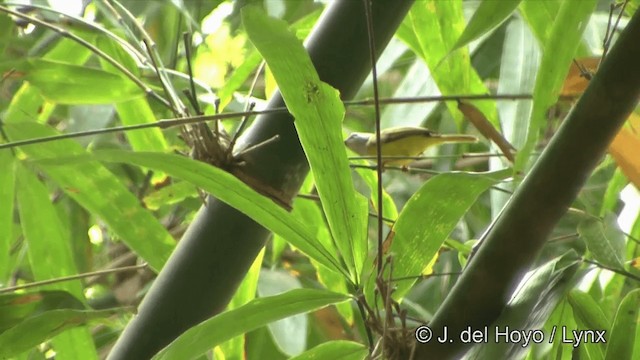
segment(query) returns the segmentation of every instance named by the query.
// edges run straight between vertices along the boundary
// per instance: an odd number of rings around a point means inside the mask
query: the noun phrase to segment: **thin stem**
[[[179,126],[214,120],[231,119],[246,116],[281,113],[289,111],[284,107],[270,109],[257,111],[239,112],[210,115],[203,115],[181,118],[161,119],[154,123],[149,123],[132,125],[120,126],[110,128],[82,131],[52,136],[11,142],[10,143],[0,144],[0,150],[2,149],[41,143],[58,140],[72,138],[117,132],[154,128],[167,129],[175,126]],[[516,100],[519,95],[493,95],[489,98],[484,95],[460,95],[456,97],[448,96],[407,98],[385,98],[379,99],[381,104],[395,104],[442,101],[456,101],[463,99],[492,100],[502,98]],[[371,100],[361,100],[357,101],[344,101],[345,106],[362,106],[371,105]],[[530,99],[532,95],[523,95],[522,99]],[[167,73],[174,73],[172,70],[166,69]],[[182,76],[185,74],[175,73],[176,76]],[[166,102],[167,107],[171,109],[170,104]]]
[[[608,270],[615,273],[629,278],[633,280],[638,281],[640,282],[640,277],[639,277],[624,270],[615,268],[584,258],[580,259],[586,263],[590,264],[603,269]]]
[[[367,26],[370,56],[372,72],[372,80],[374,97],[375,119],[376,152],[377,158],[377,164],[382,164],[382,152],[380,135],[381,131],[380,106],[377,79],[376,54],[373,25],[371,6],[370,0],[363,0],[364,4]],[[377,222],[378,237],[377,252],[377,266],[378,276],[382,276],[383,270],[382,266],[383,250],[383,222],[382,218],[384,213],[383,210],[383,200],[382,178],[383,166],[378,166],[376,170],[377,176],[377,188],[378,212],[380,215]]]
[[[90,277],[103,275],[134,270],[141,269],[148,267],[148,263],[144,263],[144,264],[129,266],[122,267],[85,273],[71,276],[61,277],[53,279],[41,281],[20,285],[0,289],[0,294],[5,293],[13,292],[19,290],[47,285]]]
[[[198,123],[212,120],[231,119],[243,116],[250,116],[264,114],[279,113],[287,110],[277,109],[271,109],[273,110],[254,111],[235,113],[229,113],[212,115],[192,116],[193,117],[162,119],[152,123],[147,123],[123,126],[118,126],[110,128],[92,130],[69,133],[51,136],[10,142],[11,143],[0,144],[0,150],[10,148],[72,138],[102,134],[154,128],[166,129],[172,127]]]
[[[195,87],[195,83],[193,75],[192,63],[191,58],[192,60],[191,48],[192,38],[190,33],[186,32],[183,35],[183,40],[185,48],[186,62],[188,71],[191,97],[192,105],[197,115],[203,115],[197,99],[197,95]]]
[[[251,84],[245,105],[245,112],[254,110],[255,103],[250,101],[258,81],[260,73],[262,72],[265,66],[266,62],[262,61],[255,75]],[[242,133],[248,121],[248,116],[244,116],[232,138],[227,149],[227,155],[232,152],[237,140]]]

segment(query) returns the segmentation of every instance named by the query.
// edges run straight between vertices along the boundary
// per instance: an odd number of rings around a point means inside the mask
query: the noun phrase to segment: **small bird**
[[[472,142],[476,142],[479,140],[475,136],[458,134],[445,135],[434,132],[425,128],[415,127],[395,127],[382,130],[380,134],[382,156],[409,157],[414,157],[418,156],[431,146],[447,143]],[[369,133],[353,132],[345,141],[346,146],[361,156],[372,156],[376,154],[377,147],[375,134]],[[413,159],[388,159],[383,161],[383,165],[390,165],[405,166],[413,161]]]

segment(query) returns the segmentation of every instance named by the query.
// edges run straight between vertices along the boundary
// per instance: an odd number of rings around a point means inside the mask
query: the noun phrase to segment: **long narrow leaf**
[[[615,319],[611,328],[611,333],[605,333],[605,339],[608,343],[606,355],[605,359],[632,359],[634,352],[638,355],[637,345],[635,341],[638,325],[640,318],[638,310],[640,306],[640,289],[635,289],[627,294],[622,301],[618,309]]]
[[[302,43],[288,30],[285,22],[270,18],[256,8],[243,8],[243,22],[250,39],[262,54],[274,75],[282,95],[289,110],[295,118],[295,124],[300,140],[310,164],[316,184],[333,237],[347,264],[352,280],[356,282],[367,255],[366,231],[367,215],[367,204],[365,199],[355,192],[342,139],[341,122],[344,115],[344,107],[341,102],[337,91],[321,81]]]
[[[57,213],[50,200],[48,191],[42,183],[27,168],[19,166],[17,180],[18,207],[24,235],[28,245],[28,254],[31,268],[36,280],[47,280],[76,274],[77,271],[69,243]],[[80,327],[63,334],[54,339],[54,348],[64,356],[74,355],[85,359],[98,358],[96,353],[91,336],[86,328]],[[83,298],[83,290],[79,280],[60,283],[53,286],[58,289],[66,290],[78,298]],[[68,323],[67,329],[78,325],[78,323]],[[13,332],[17,331],[15,327],[8,331]],[[33,331],[29,332],[33,336]]]
[[[488,90],[480,77],[471,65],[469,52],[465,47],[449,53],[462,33],[464,26],[464,20],[462,12],[462,2],[458,0],[443,1],[433,0],[426,0],[415,3],[398,34],[400,38],[408,44],[411,49],[425,61],[442,95],[465,94],[477,94],[488,93]],[[494,126],[498,126],[495,102],[484,101],[473,103],[490,121]],[[457,109],[455,103],[448,103],[447,107],[457,121],[461,121],[462,115]]]
[[[30,349],[61,333],[65,336],[71,335],[74,330],[65,332],[75,327],[80,326],[93,319],[106,318],[115,314],[113,310],[92,311],[69,309],[61,309],[48,311],[41,314],[28,318],[16,326],[0,334],[0,358],[10,358]],[[98,358],[93,347],[93,342],[87,331],[88,343],[84,346],[80,346],[77,342],[75,348],[69,348],[67,354],[58,353],[56,357],[63,356],[68,356],[68,358],[85,359]],[[86,351],[88,349],[92,350],[93,356]],[[59,352],[61,349],[54,349]]]
[[[549,107],[556,101],[572,60],[580,43],[583,32],[596,5],[597,0],[585,0],[583,1],[567,1],[563,2],[553,24],[551,32],[543,47],[544,51],[534,89],[534,100],[530,123],[528,131],[526,144],[517,155],[515,167],[518,171],[523,169],[540,135],[540,131],[545,123],[545,115]]]
[[[155,356],[154,360],[169,359],[189,359],[197,357],[222,342],[265,325],[271,322],[290,316],[315,310],[333,304],[345,301],[350,298],[345,295],[324,291],[308,289],[298,289],[279,295],[256,299],[236,309],[218,315],[190,329],[184,333]]]
[[[280,235],[292,244],[308,255],[334,271],[340,272],[341,268],[335,258],[317,241],[308,228],[296,219],[288,212],[268,198],[259,194],[229,173],[207,164],[174,154],[139,152],[133,152],[118,150],[105,150],[93,152],[94,157],[103,161],[127,163],[163,172],[174,177],[185,180],[204,190],[249,216],[266,228]],[[53,167],[53,163],[79,162],[88,161],[90,157],[79,157],[55,160],[42,160],[38,162]]]

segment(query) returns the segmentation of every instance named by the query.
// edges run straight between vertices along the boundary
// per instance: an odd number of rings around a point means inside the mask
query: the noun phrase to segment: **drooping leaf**
[[[481,94],[488,93],[486,86],[471,64],[469,52],[465,47],[449,53],[462,33],[465,26],[461,1],[447,1],[427,0],[416,2],[398,32],[400,39],[407,43],[412,50],[425,61],[442,95],[467,94]],[[489,120],[494,126],[499,127],[495,103],[491,101],[472,102]],[[447,103],[447,107],[458,124],[462,119],[462,115],[457,109],[455,103]]]
[[[268,328],[276,345],[282,352],[288,356],[300,355],[306,347],[308,323],[308,318],[306,314],[297,314],[268,324]],[[263,269],[260,273],[260,277],[258,283],[258,292],[261,297],[265,297],[277,295],[289,291],[302,288],[302,285],[297,278],[285,272],[267,269]]]
[[[529,158],[540,135],[541,130],[545,123],[545,115],[549,107],[553,105],[557,99],[572,60],[575,55],[585,28],[597,2],[596,0],[586,0],[584,1],[564,1],[559,10],[552,27],[550,33],[543,46],[543,55],[538,73],[534,90],[534,102],[525,146],[519,151],[515,166],[516,170],[522,170],[528,162]]]
[[[187,181],[213,195],[218,199],[234,207],[270,230],[280,235],[292,244],[308,255],[334,271],[340,272],[341,268],[336,260],[315,238],[308,228],[272,200],[259,194],[232,175],[220,169],[186,157],[174,154],[134,152],[115,150],[94,151],[95,159],[111,162],[122,162],[163,172],[171,176]],[[55,163],[60,167],[65,162],[84,162],[94,158],[85,156],[75,158],[71,157],[38,161],[53,168]]]
[[[295,125],[302,145],[309,162],[333,238],[347,265],[352,281],[356,282],[367,255],[367,239],[366,235],[367,213],[367,204],[365,199],[355,192],[343,143],[341,126],[344,110],[337,91],[321,81],[302,43],[288,30],[285,22],[268,17],[256,8],[247,7],[243,9],[243,22],[250,39],[264,57],[278,84],[280,91],[289,110],[295,118]]]
[[[279,295],[256,299],[241,307],[218,315],[195,326],[188,330],[152,358],[156,360],[167,359],[189,359],[201,355],[216,345],[233,337],[253,330],[274,321],[293,315],[312,311],[328,305],[345,301],[350,298],[345,295],[337,294],[326,291],[307,289],[298,289]]]

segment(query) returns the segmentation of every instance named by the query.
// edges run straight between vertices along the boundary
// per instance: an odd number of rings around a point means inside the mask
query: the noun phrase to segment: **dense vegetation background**
[[[0,358],[82,359],[201,358],[231,359],[392,358],[547,358],[638,358],[638,277],[640,121],[633,112],[640,95],[639,1],[561,1],[372,1],[369,19],[364,0],[119,1],[0,2]],[[422,126],[441,132],[478,135],[479,143],[434,147],[407,168],[392,167],[377,173],[374,159],[356,158],[341,141],[352,131],[374,131],[378,120],[381,127]],[[521,338],[495,343],[491,330],[484,344],[417,342],[413,331],[426,323],[433,328],[434,336],[492,325],[544,336],[540,344]],[[589,330],[593,341],[578,344],[575,331]],[[375,78],[371,73],[371,53],[379,54]],[[466,269],[473,243],[484,241]]]

